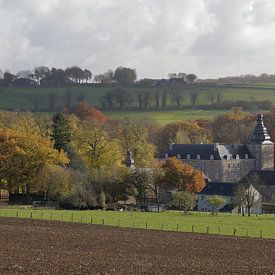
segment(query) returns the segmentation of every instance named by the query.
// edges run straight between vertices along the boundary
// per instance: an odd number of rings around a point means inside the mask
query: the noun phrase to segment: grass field
[[[191,214],[184,214],[177,211],[168,211],[160,213],[133,212],[105,211],[98,210],[80,211],[58,210],[36,210],[28,209],[10,208],[0,210],[0,216],[5,217],[13,217],[39,219],[56,220],[71,222],[77,222],[110,225],[110,226],[131,227],[145,229],[152,229],[170,231],[194,232],[203,233],[229,235],[234,235],[234,230],[236,236],[240,236],[259,237],[275,239],[275,215],[264,215],[245,217],[232,214],[222,214],[220,213],[216,216],[209,213],[202,213],[194,212]]]
[[[56,97],[56,108],[64,108],[66,105],[67,95],[69,92],[71,99],[70,98],[71,104],[76,102],[80,96],[83,96],[86,101],[97,107],[101,107],[101,97],[108,91],[114,88],[102,87],[78,86],[79,87],[57,88],[16,88],[12,87],[8,88],[0,87],[0,108],[13,108],[32,109],[34,106],[34,101],[36,97],[38,100],[38,108],[47,108],[50,94],[54,94]],[[253,100],[257,101],[268,100],[275,104],[275,87],[270,87],[255,85],[250,87],[222,87],[194,86],[191,85],[183,88],[182,87],[185,97],[182,102],[183,105],[190,106],[190,99],[187,94],[192,90],[195,90],[200,92],[197,103],[197,105],[206,105],[210,103],[210,94],[214,92],[222,92],[224,100],[244,100],[249,101]],[[141,88],[127,88],[136,98],[137,93]],[[167,107],[171,108],[175,108],[175,103],[168,98],[167,101]],[[136,108],[138,104],[136,99],[132,106],[132,107]],[[158,89],[162,90],[165,88],[160,88]]]
[[[139,119],[148,118],[156,121],[160,123],[161,124],[165,124],[173,122],[185,120],[206,119],[210,120],[222,113],[227,112],[224,110],[193,110],[189,109],[191,110],[179,111],[155,111],[143,112],[139,111],[111,112],[105,112],[105,115],[110,118],[117,119],[122,119],[126,118],[131,119]]]

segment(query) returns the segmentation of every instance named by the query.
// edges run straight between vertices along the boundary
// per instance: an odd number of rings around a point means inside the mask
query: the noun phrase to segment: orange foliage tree
[[[100,122],[103,123],[107,120],[106,116],[100,111],[89,104],[83,101],[80,102],[65,110],[65,112],[69,114],[73,114],[80,118],[82,120],[95,120]]]
[[[164,162],[163,167],[164,171],[163,175],[162,180],[168,188],[176,188],[182,190],[187,190],[191,192],[200,192],[205,186],[205,181],[203,175],[200,171],[196,169],[192,166],[181,161],[173,157]]]

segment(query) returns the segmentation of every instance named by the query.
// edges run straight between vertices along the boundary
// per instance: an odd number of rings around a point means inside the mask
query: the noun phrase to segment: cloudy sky
[[[78,65],[89,69],[95,74],[123,65],[132,68],[136,68],[139,78],[146,77],[166,77],[169,72],[193,72],[202,78],[246,74],[275,73],[275,0],[80,0],[0,0],[0,66],[1,70],[8,69],[12,72],[25,69],[30,69],[38,65],[44,65],[64,68],[73,65]]]

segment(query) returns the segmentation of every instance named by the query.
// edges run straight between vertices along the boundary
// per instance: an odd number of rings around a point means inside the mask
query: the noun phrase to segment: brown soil
[[[209,235],[177,233],[146,230],[124,229],[120,228],[57,222],[40,221],[5,218],[0,218],[0,274],[42,274],[145,274],[237,274],[275,274],[275,241],[247,238],[238,238]]]

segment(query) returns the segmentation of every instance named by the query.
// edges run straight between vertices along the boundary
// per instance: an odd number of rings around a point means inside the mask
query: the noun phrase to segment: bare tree
[[[198,98],[200,94],[200,92],[198,91],[193,90],[195,91],[190,91],[189,95],[192,107],[194,108],[197,103]]]
[[[181,103],[181,102],[183,99],[184,98],[184,94],[182,90],[174,88],[173,87],[170,91],[170,93],[172,97],[175,101],[178,109],[179,107],[180,109]]]

